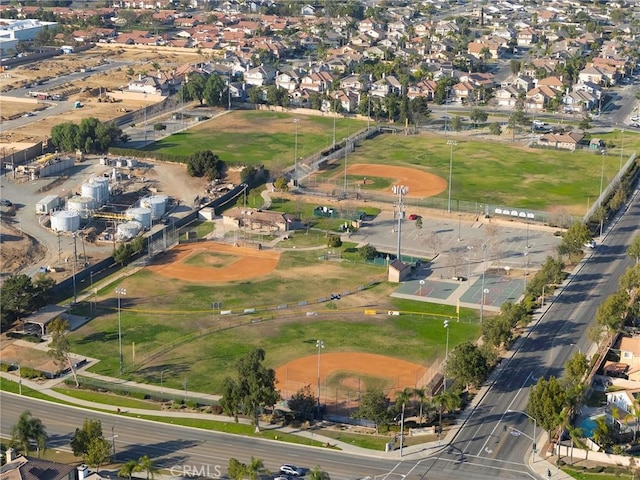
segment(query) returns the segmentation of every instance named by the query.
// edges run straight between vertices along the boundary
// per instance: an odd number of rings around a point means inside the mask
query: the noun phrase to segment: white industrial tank
[[[75,196],[67,201],[67,206],[68,210],[79,212],[83,218],[87,218],[91,211],[95,209],[95,200],[91,197]]]
[[[80,226],[80,214],[76,211],[66,210],[63,210],[52,213],[51,217],[51,229],[57,232],[74,232],[78,230]]]
[[[142,224],[137,221],[130,221],[118,225],[117,228],[116,238],[119,240],[128,240],[135,237],[142,229]]]
[[[101,186],[96,184],[91,181],[84,183],[81,187],[81,196],[84,197],[92,198],[96,203],[100,203],[101,193]]]
[[[101,195],[98,201],[101,205],[107,202],[109,198],[109,178],[105,177],[96,177],[93,183],[98,185],[100,189]]]
[[[163,195],[153,195],[155,196],[148,197],[141,200],[141,205],[150,209],[151,211],[152,219],[155,220],[162,217],[165,213],[167,200],[167,197]]]
[[[143,228],[150,228],[152,223],[151,212],[150,208],[138,207],[127,210],[126,216],[132,220],[137,221],[141,223]]]

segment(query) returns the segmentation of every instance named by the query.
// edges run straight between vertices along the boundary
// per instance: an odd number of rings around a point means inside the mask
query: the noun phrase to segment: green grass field
[[[373,278],[384,278],[384,268],[356,262],[325,261],[320,255],[324,250],[291,250],[283,253],[277,270],[264,279],[209,286],[173,280],[165,281],[147,270],[140,271],[121,282],[128,292],[121,314],[125,363],[129,379],[158,384],[160,370],[169,370],[164,378],[166,386],[180,388],[186,377],[192,390],[215,394],[238,357],[258,345],[266,350],[268,364],[273,367],[314,352],[308,343],[322,337],[333,351],[352,351],[371,352],[402,358],[422,364],[443,355],[444,332],[441,315],[455,317],[455,307],[425,304],[421,302],[389,301],[388,296],[395,286],[384,282],[339,302],[315,303],[317,299],[333,292],[353,291]],[[112,285],[101,292],[97,305],[99,316],[70,336],[74,352],[103,360],[92,371],[115,376],[118,368],[117,319]],[[312,302],[307,308],[283,319],[273,319],[273,313],[263,312],[231,321],[211,310],[211,301],[222,302],[222,309],[256,307],[288,303],[294,305],[303,300]],[[450,331],[451,346],[477,337],[476,312],[468,310],[461,313],[464,323],[456,324]],[[418,314],[396,317],[379,316],[362,318],[364,309],[371,308],[372,302],[380,304],[381,311],[401,308]],[[162,348],[168,344],[175,344],[175,348],[165,352],[150,363],[142,363],[146,355]],[[322,316],[307,321],[306,310],[322,312]],[[312,244],[313,233],[305,238]],[[436,315],[420,315],[425,310]],[[134,343],[137,366],[134,364]]]
[[[583,214],[598,196],[602,169],[602,155],[597,151],[580,150],[575,152],[526,148],[510,143],[492,141],[489,136],[485,141],[462,136],[454,137],[457,143],[453,150],[452,187],[452,198],[463,201],[507,205],[513,207],[548,211],[552,207],[562,207],[572,214]],[[381,135],[363,143],[348,159],[348,165],[368,163],[404,166],[411,166],[437,175],[448,180],[451,149],[446,142],[451,138],[433,134],[424,134],[415,136]],[[604,177],[606,182],[614,177],[621,163],[615,147],[605,157]],[[640,147],[640,134],[625,134],[625,150],[627,156],[635,149]],[[343,160],[339,160],[333,167],[319,174],[318,180],[331,178],[342,172]],[[598,134],[606,142],[615,142],[620,132]],[[446,189],[439,196],[445,199],[448,194]],[[339,174],[336,182],[340,185],[343,177]]]
[[[381,163],[391,165],[413,166],[448,179],[451,149],[446,140],[453,138],[458,142],[453,151],[452,197],[457,200],[482,203],[501,204],[516,208],[543,210],[562,208],[574,215],[583,214],[598,195],[602,168],[602,157],[598,151],[580,150],[575,152],[526,148],[515,143],[500,141],[489,135],[484,138],[455,135],[448,137],[431,133],[411,136],[395,135],[381,135],[360,145],[348,158],[348,163]],[[204,123],[193,129],[171,136],[147,146],[148,150],[184,155],[199,150],[211,149],[227,162],[238,164],[263,164],[274,172],[294,164],[297,136],[297,153],[300,158],[328,149],[333,143],[333,118],[298,116],[292,113],[282,113],[258,111],[236,111]],[[640,134],[625,131],[623,149],[620,130],[611,132],[593,132],[590,136],[600,138],[610,146],[605,157],[605,181],[613,178],[620,165],[620,157],[624,160],[634,151],[640,150]],[[364,122],[348,119],[336,119],[336,142],[366,126]],[[364,186],[368,189],[387,189],[393,180],[375,179],[375,184]],[[320,179],[334,176],[344,163],[340,160],[332,168],[320,174]],[[449,191],[439,194],[444,198]],[[300,118],[296,125],[293,118]],[[348,176],[347,181],[356,179]]]
[[[217,154],[222,160],[231,164],[263,164],[272,169],[276,164],[282,167],[293,165],[295,161],[296,141],[296,127],[297,129],[297,157],[305,157],[330,147],[333,143],[333,118],[301,115],[297,116],[293,114],[251,110],[249,111],[236,111],[209,121],[187,131],[175,134],[146,146],[145,151],[159,151],[171,154],[188,156],[195,151],[210,150]],[[366,126],[367,122],[339,117],[335,123],[335,137],[339,141]],[[295,125],[294,118],[299,118],[299,122]]]

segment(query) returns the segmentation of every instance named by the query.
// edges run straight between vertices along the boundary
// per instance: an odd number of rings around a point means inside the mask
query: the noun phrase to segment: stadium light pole
[[[317,407],[318,419],[320,416],[320,363],[321,351],[325,346],[324,341],[318,339],[316,343],[316,348],[318,349],[317,362]]]
[[[598,202],[598,208],[600,209],[602,206],[603,184],[604,180],[605,160],[605,150],[602,150],[602,165],[601,169],[600,190]],[[600,237],[602,237],[603,231],[603,222],[604,220],[601,214],[600,225]]]
[[[485,284],[486,262],[486,243],[481,246],[483,253],[483,268],[482,273],[481,290],[481,302],[480,317],[481,323],[483,322],[484,310],[485,292],[486,294]]]
[[[444,320],[444,321],[443,325],[446,331],[446,335],[445,354],[445,367],[448,359],[449,341],[449,320]],[[446,392],[447,386],[446,375],[445,373],[443,380],[443,387],[445,392]]]
[[[452,180],[452,174],[453,152],[453,147],[458,143],[454,140],[448,140],[446,144],[450,146],[450,156],[449,173],[449,177],[448,200],[448,208],[447,210],[449,214],[451,211],[451,202]]]
[[[294,187],[297,181],[297,162],[298,157],[297,153],[298,147],[298,125],[300,121],[299,117],[294,119],[295,129],[295,136],[294,157]]]
[[[395,185],[392,189],[394,194],[398,195],[398,224],[397,228],[398,232],[397,241],[397,259],[401,261],[401,230],[403,210],[403,195],[407,195],[409,191],[409,187],[401,185]]]
[[[127,292],[126,288],[118,287],[115,291],[117,295],[118,305],[118,315],[117,313],[118,321],[118,328],[119,350],[119,370],[121,376],[123,373],[123,358],[122,341],[121,318],[121,298],[123,295],[126,296]]]

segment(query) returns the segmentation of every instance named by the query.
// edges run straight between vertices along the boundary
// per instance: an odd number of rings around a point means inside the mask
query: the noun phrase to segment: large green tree
[[[0,290],[0,302],[2,307],[0,310],[0,317],[2,321],[2,328],[10,325],[13,321],[18,320],[48,303],[50,296],[50,290],[55,284],[55,280],[43,274],[38,274],[33,280],[28,275],[20,274],[10,276],[5,279]]]
[[[311,393],[310,386],[307,385],[300,389],[288,400],[287,405],[297,418],[302,419],[307,419],[313,416],[314,409],[316,409],[317,403],[316,397]]]
[[[113,122],[102,122],[93,116],[82,120],[79,125],[71,122],[60,123],[51,128],[51,140],[52,144],[61,151],[70,152],[80,150],[86,153],[97,153],[104,152],[112,145],[123,138],[122,130]]]
[[[468,389],[471,386],[478,386],[482,384],[486,378],[489,370],[489,365],[488,360],[478,346],[470,342],[466,342],[457,346],[450,354],[447,360],[446,367],[446,377],[453,378]]]
[[[128,460],[125,464],[124,463],[118,471],[118,476],[121,477],[127,478],[131,480],[133,473],[140,472],[140,466],[136,460]]]
[[[236,378],[227,377],[224,381],[223,390],[223,396],[220,402],[225,412],[236,416],[239,412],[252,417],[255,427],[259,430],[259,419],[260,409],[274,404],[280,399],[280,395],[275,386],[275,371],[264,366],[265,353],[264,349],[256,348],[237,361],[236,366]]]
[[[205,177],[210,181],[221,177],[224,167],[224,162],[215,154],[209,150],[194,152],[187,160],[187,171],[190,176],[199,177]]]
[[[31,445],[35,444],[38,454],[38,458],[40,455],[40,451],[46,449],[46,443],[48,439],[46,428],[40,419],[32,416],[30,410],[25,410],[20,416],[17,423],[13,427],[11,433],[12,444],[21,449],[25,456],[29,454]]]
[[[565,391],[559,381],[553,375],[547,380],[544,378],[540,378],[535,386],[531,389],[526,410],[529,415],[536,419],[538,425],[545,429],[547,432],[551,432],[561,424],[562,420],[561,414],[566,404],[566,396]]]
[[[110,442],[104,438],[100,437],[94,437],[89,440],[86,449],[86,451],[83,455],[83,459],[86,464],[96,470],[99,470],[101,466],[105,464],[112,454],[112,447]]]
[[[636,263],[636,264],[640,263],[640,235],[637,235],[633,240],[630,246],[628,247],[627,251],[627,255],[635,259]]]
[[[387,424],[391,421],[392,415],[389,408],[389,400],[381,390],[371,390],[362,395],[360,402],[360,405],[354,416],[356,418],[362,418],[374,422],[377,434],[379,430],[379,426]]]
[[[75,456],[81,456],[87,453],[90,442],[95,438],[104,438],[102,428],[101,421],[98,420],[85,418],[83,422],[82,428],[76,428],[75,432],[70,441],[71,447]]]
[[[228,101],[228,96],[227,87],[224,80],[218,74],[213,74],[208,77],[205,85],[203,95],[208,106],[220,106],[226,104]]]
[[[593,238],[586,225],[581,222],[575,222],[563,233],[562,240],[558,246],[558,253],[561,255],[578,255],[582,253],[585,243],[589,241]]]

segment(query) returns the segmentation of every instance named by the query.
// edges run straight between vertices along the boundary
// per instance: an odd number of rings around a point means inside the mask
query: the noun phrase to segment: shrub
[[[155,123],[153,127],[155,131],[159,131],[166,130],[166,125],[162,123]]]

